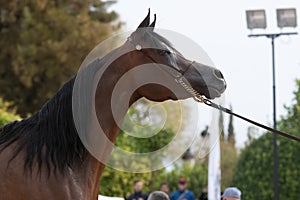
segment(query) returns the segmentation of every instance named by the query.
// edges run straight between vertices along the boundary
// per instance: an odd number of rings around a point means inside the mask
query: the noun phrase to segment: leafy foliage
[[[106,12],[108,4],[99,0],[84,1],[70,0],[64,1],[58,0],[54,1],[46,0],[30,0],[18,1],[0,1],[0,46],[1,50],[0,59],[0,95],[5,99],[13,102],[13,106],[17,106],[17,112],[25,116],[29,113],[37,111],[45,101],[51,97],[58,89],[65,82],[75,74],[84,58],[91,49],[102,40],[109,36],[115,30],[119,28],[120,24],[110,25],[117,17],[116,12]]]
[[[0,127],[1,127],[9,122],[20,119],[20,116],[16,114],[14,109],[9,109],[9,108],[11,104],[12,103],[8,102],[2,101],[4,100],[0,98]]]
[[[237,166],[235,175],[232,184],[238,186],[243,191],[243,200],[258,199],[274,199],[273,184],[273,137],[272,133],[267,133],[257,139],[252,139],[252,141],[241,153]],[[296,142],[282,137],[278,137],[279,163],[279,169],[280,199],[284,199],[299,200],[299,190],[300,184],[299,180],[300,176],[300,159],[299,155],[300,149],[300,144]],[[279,128],[291,134],[300,136],[300,82],[298,79],[297,84],[297,88],[294,93],[295,97],[292,106],[286,106],[287,116],[283,117],[282,118],[279,123]]]
[[[229,118],[228,130],[228,134],[227,141],[229,141],[234,147],[235,143],[235,136],[233,122],[233,117],[231,114]],[[230,106],[231,111],[232,110],[232,106]]]
[[[169,182],[170,192],[177,190],[177,184],[180,177],[185,177],[188,182],[188,189],[194,192],[195,196],[199,197],[201,192],[203,188],[206,188],[207,184],[207,172],[208,168],[207,163],[198,162],[193,166],[187,163],[182,166],[174,166],[174,169],[167,171],[164,169],[159,170],[155,172],[154,186],[152,190],[159,190],[161,182]],[[115,170],[107,167],[104,172],[101,179],[100,192],[102,195],[113,196],[127,197],[133,190],[133,182],[138,179],[142,180],[144,183],[144,187],[143,191],[147,192],[151,191],[150,187],[151,179],[151,173],[128,173]]]
[[[178,121],[182,114],[173,102],[167,102],[160,105],[161,107],[153,106],[152,103],[142,100],[129,109],[128,113],[129,119],[128,118],[124,120],[123,127],[126,131],[120,131],[116,144],[119,147],[127,151],[138,153],[152,152],[162,148],[172,140],[178,130]],[[176,166],[171,170],[162,169],[148,173],[131,173],[123,172],[107,167],[104,172],[101,180],[100,191],[101,194],[111,196],[118,196],[127,197],[133,190],[133,182],[138,179],[141,179],[144,183],[144,191],[149,192],[154,190],[158,190],[161,183],[166,181],[170,183],[171,191],[176,190],[178,179],[182,176],[186,177],[189,182],[189,189],[193,190],[198,196],[201,189],[207,185],[207,163],[197,163],[194,167],[186,163],[184,165]],[[151,112],[152,118],[159,119],[158,121],[161,121],[165,112],[173,116],[168,116],[165,122],[165,126],[161,129],[149,116],[149,112]],[[163,155],[163,154],[151,161],[153,163],[162,163],[167,155]],[[134,133],[148,138],[140,138],[131,136]],[[154,131],[155,134],[150,137],[146,137]],[[131,165],[138,165],[141,163],[136,163],[130,162]],[[149,105],[152,111],[148,111]],[[134,121],[135,125],[131,125],[132,121]],[[160,112],[163,107],[164,112]],[[185,122],[181,122],[183,127]],[[172,112],[168,112],[168,110],[172,110]]]
[[[133,191],[134,180],[142,180],[144,184],[144,186],[143,191],[147,192],[151,190],[149,190],[149,186],[151,175],[150,173],[132,173],[124,172],[113,169],[109,167],[106,167],[102,175],[100,185],[99,193],[102,195],[108,196],[123,197],[128,197]]]
[[[237,151],[234,145],[228,141],[222,141],[220,142],[221,154],[221,190],[224,191],[224,189],[230,186],[234,173],[238,158]]]
[[[166,181],[168,182],[170,187],[170,191],[175,191],[177,188],[177,184],[180,177],[184,177],[187,179],[188,187],[189,190],[194,192],[196,199],[200,196],[202,189],[206,188],[208,179],[208,175],[207,173],[208,169],[208,165],[207,162],[202,162],[198,161],[194,164],[196,165],[191,165],[188,163],[184,163],[184,165],[179,167],[175,165],[173,170],[172,170],[168,172],[161,173],[158,177],[156,182],[155,180],[156,189],[159,189],[159,184],[162,182]]]
[[[220,145],[221,153],[220,151],[221,157],[221,190],[223,190],[227,187],[229,187],[231,182],[232,182],[233,175],[237,161],[238,155],[237,156],[237,151],[235,145],[235,137],[233,123],[233,118],[234,117],[230,116],[229,121],[227,132],[228,133],[225,133],[223,112],[219,111],[219,120],[220,140]]]
[[[224,124],[224,119],[223,112],[221,111],[219,111],[219,124],[220,136],[220,140],[222,141],[226,141],[225,135]]]

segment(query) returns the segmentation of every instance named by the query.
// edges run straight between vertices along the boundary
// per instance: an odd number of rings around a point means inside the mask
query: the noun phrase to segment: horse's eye
[[[171,52],[168,50],[159,50],[158,53],[162,56],[169,55]]]

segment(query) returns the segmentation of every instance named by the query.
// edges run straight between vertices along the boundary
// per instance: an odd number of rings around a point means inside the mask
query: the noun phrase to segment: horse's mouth
[[[221,95],[224,91],[220,91],[217,89],[212,87],[208,87],[209,97],[206,97],[212,99],[220,97]]]
[[[225,90],[224,88],[224,90],[220,90],[213,87],[206,86],[205,90],[202,92],[202,96],[203,94],[206,98],[210,99],[214,99],[220,97]]]

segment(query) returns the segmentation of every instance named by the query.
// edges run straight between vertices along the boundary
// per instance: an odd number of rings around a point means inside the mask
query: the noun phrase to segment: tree
[[[101,194],[109,196],[118,196],[127,197],[133,190],[133,182],[138,179],[144,181],[144,191],[149,192],[154,190],[157,186],[157,182],[159,178],[156,177],[160,174],[164,173],[164,169],[153,171],[146,173],[133,173],[125,172],[110,168],[111,167],[106,167],[103,174],[101,179],[100,192]],[[117,139],[116,146],[128,151],[136,153],[145,153],[155,151],[166,145],[174,136],[174,132],[170,129],[165,129],[167,130],[162,130],[154,136],[150,138],[135,138],[130,136],[126,134],[121,130]],[[138,167],[141,163],[129,161],[129,163],[124,160],[124,165],[134,165],[134,167]],[[157,160],[152,160],[153,163],[162,162],[164,155],[161,155],[161,157],[158,157]],[[129,168],[132,166],[126,166]]]
[[[130,152],[139,153],[145,153],[157,151],[168,144],[173,138],[175,134],[172,128],[166,127],[160,130],[161,127],[155,127],[155,121],[153,125],[149,116],[148,105],[151,103],[143,99],[131,107],[128,112],[127,116],[124,121],[120,132],[116,142],[116,146]],[[134,180],[139,179],[143,180],[146,183],[145,188],[148,192],[154,190],[155,179],[157,172],[153,171],[146,173],[141,173],[137,174],[124,172],[109,168],[107,168],[104,172],[100,187],[101,194],[107,195],[128,196],[131,191],[132,193],[132,188]],[[132,169],[133,167],[137,168],[144,165],[140,164],[144,162],[154,165],[163,163],[163,159],[166,155],[161,154],[153,160],[149,156],[149,160],[140,162],[125,161],[121,158],[116,159],[126,168]],[[152,112],[156,118],[160,119],[162,117],[159,109],[154,107]],[[118,182],[118,187],[113,187],[116,182]],[[151,137],[148,136],[154,133],[157,133]],[[134,137],[134,134],[138,134],[139,137]],[[117,154],[110,157],[116,158]],[[125,132],[131,132],[128,134]]]
[[[221,140],[220,144],[221,150],[221,170],[222,174],[221,183],[221,189],[224,190],[225,188],[230,186],[233,177],[238,156],[237,153],[235,146],[235,136],[233,124],[233,117],[234,116],[230,115],[228,127],[227,140]],[[230,106],[231,111],[232,110],[232,106]]]
[[[25,116],[38,110],[62,85],[76,73],[81,63],[90,50],[101,41],[109,36],[112,32],[120,27],[120,24],[113,25],[110,23],[117,18],[116,12],[107,12],[108,3],[98,0],[85,1],[69,0],[64,1],[58,0],[53,1],[47,0],[25,0],[21,1],[0,1],[0,46],[1,50],[0,59],[0,91],[1,97],[6,100],[11,101],[21,115]]]
[[[223,191],[225,188],[230,186],[235,170],[236,165],[238,158],[237,152],[235,146],[230,143],[227,141],[220,141],[221,155],[221,190]]]
[[[100,188],[99,190],[99,194],[107,196],[122,197],[128,197],[133,191],[134,181],[137,180],[142,180],[144,184],[143,191],[147,192],[151,190],[149,189],[150,177],[151,177],[150,173],[132,173],[124,172],[113,169],[109,167],[106,167],[101,177]]]
[[[193,166],[186,163],[182,166],[175,165],[173,169],[169,171],[163,169],[156,171],[156,175],[153,183],[154,185],[152,190],[150,189],[151,177],[151,173],[130,173],[118,171],[107,167],[102,175],[100,189],[102,195],[124,197],[128,197],[131,192],[133,192],[133,182],[138,179],[144,182],[143,192],[150,192],[154,190],[159,190],[161,182],[168,182],[170,188],[170,192],[177,190],[177,184],[180,177],[184,177],[187,179],[188,185],[189,190],[193,191],[196,198],[200,196],[202,190],[207,187],[207,182],[208,176],[207,174],[208,166],[206,162],[198,162]]]
[[[0,127],[4,126],[6,124],[15,120],[17,120],[21,119],[19,115],[16,114],[15,109],[13,109],[9,108],[11,104],[12,103],[8,102],[2,101],[4,100],[0,98]]]
[[[223,112],[221,111],[219,111],[219,124],[220,138],[221,141],[225,141],[225,137],[224,126],[224,121]]]
[[[244,200],[253,199],[274,199],[273,184],[273,137],[272,133],[267,133],[256,139],[252,138],[252,142],[242,151],[236,169],[232,184],[239,187],[242,191]],[[300,184],[299,180],[300,176],[300,158],[299,154],[300,150],[300,146],[297,142],[281,137],[278,137],[279,161],[279,180],[280,188],[279,199],[288,199],[295,200],[299,199],[299,190]],[[279,129],[280,129],[294,135],[300,136],[300,82],[298,79],[297,84],[297,88],[294,93],[295,97],[292,106],[285,106],[288,114],[280,120],[278,124]]]
[[[135,138],[128,135],[121,131],[119,134],[116,145],[120,147],[124,147],[128,151],[136,153],[147,153],[154,152],[162,148],[168,144],[173,138],[175,134],[172,130],[173,129],[163,129],[156,134],[150,138]],[[149,157],[147,161],[141,161],[141,164],[143,162],[148,163],[152,165],[151,168],[153,168],[158,165],[162,165],[163,159],[168,155],[161,154],[161,155],[154,157],[156,158]],[[150,174],[149,187],[150,191],[153,191],[154,187],[154,180],[156,175],[156,171],[152,170],[149,174]],[[128,168],[132,168],[131,165],[134,165],[134,167],[137,167],[140,163],[138,163],[130,162]]]
[[[233,117],[234,116],[230,115],[228,127],[228,135],[227,140],[231,145],[235,146],[235,136],[233,122]],[[232,110],[232,106],[230,106],[231,111]]]
[[[142,153],[153,152],[160,149],[168,144],[173,138],[177,132],[183,129],[186,122],[184,120],[188,110],[188,108],[183,105],[183,107],[178,107],[178,102],[169,101],[158,104],[142,99],[130,108],[125,118],[120,132],[115,145],[126,151],[137,153]],[[173,185],[175,190],[179,176],[184,174],[177,174],[182,168],[178,166],[174,168],[176,176],[171,175],[164,169],[148,172],[150,173],[129,173],[120,171],[107,167],[104,171],[101,181],[100,190],[102,195],[115,196],[128,196],[133,189],[133,184],[134,180],[139,179],[143,180],[144,184],[144,191],[148,192],[159,189],[159,183],[166,181],[174,181]],[[149,157],[150,164],[162,164],[168,155],[161,154],[153,160]],[[127,161],[123,159],[116,159],[124,166],[130,168],[132,164],[135,167],[139,167],[140,163],[139,162]],[[196,180],[193,180],[193,183],[204,182],[206,183],[207,178],[203,181],[202,177]],[[192,170],[192,167],[189,168],[184,166],[185,171]],[[162,127],[158,125],[163,121],[164,126]],[[140,137],[134,137],[136,133]],[[201,164],[201,169],[205,168]],[[143,136],[146,138],[138,138]],[[115,157],[119,155],[111,155]],[[200,185],[204,187],[204,183]],[[151,134],[156,133],[155,136]]]
[[[181,166],[175,165],[172,171],[165,171],[159,172],[155,181],[155,189],[159,191],[159,187],[160,183],[164,182],[168,182],[169,184],[170,190],[171,192],[176,190],[177,188],[178,181],[180,177],[185,177],[187,180],[188,188],[189,190],[194,192],[196,200],[199,197],[203,189],[207,188],[208,176],[208,163],[206,162],[197,161],[192,167],[189,163],[185,163]]]

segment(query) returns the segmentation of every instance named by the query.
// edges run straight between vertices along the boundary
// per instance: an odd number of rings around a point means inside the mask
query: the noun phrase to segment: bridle
[[[179,75],[175,75],[163,68],[158,65],[158,67],[174,78],[175,82],[179,83],[186,91],[190,93],[195,100],[196,101],[200,103],[203,103],[209,106],[218,110],[234,116],[237,117],[254,125],[262,128],[266,130],[290,139],[300,142],[300,137],[286,133],[282,131],[277,130],[262,124],[250,119],[236,113],[235,113],[231,110],[213,102],[202,95],[189,85],[184,82],[183,78],[185,74],[195,62],[196,61],[192,61],[185,70],[181,70],[176,68],[176,67],[168,65],[164,65],[171,68],[179,73]],[[151,60],[152,62],[158,64],[159,62],[157,61],[151,56],[146,52],[145,52],[140,44],[135,44],[130,36],[129,38],[128,36],[128,41],[132,44],[133,44],[136,50],[141,52],[145,55],[144,56]]]
[[[171,69],[176,71],[179,75],[175,75],[166,70],[166,69],[159,66],[160,69],[164,71],[176,80],[177,83],[178,81],[178,80],[183,78],[185,74],[195,62],[196,61],[191,61],[185,70],[177,69],[177,68],[173,66],[165,65],[166,66],[171,68]],[[154,63],[158,64],[159,62],[151,56],[146,52],[144,50],[140,44],[136,44],[134,43],[132,38],[130,37],[128,37],[128,41],[132,44],[133,44],[136,50],[142,52],[145,57],[146,57]]]

